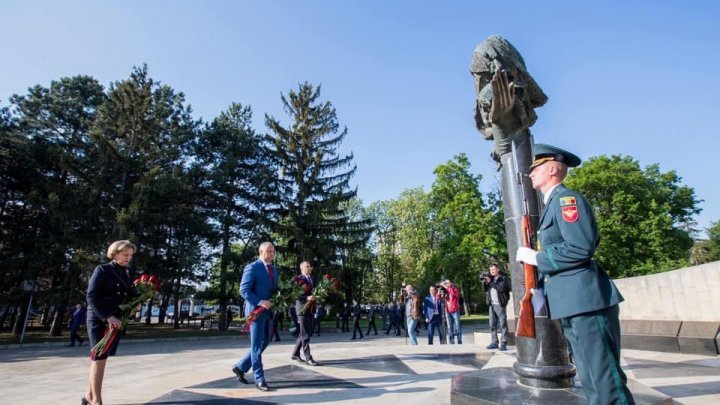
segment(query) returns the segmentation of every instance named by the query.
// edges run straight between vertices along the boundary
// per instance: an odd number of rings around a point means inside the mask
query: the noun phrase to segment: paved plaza
[[[352,341],[349,333],[327,333],[312,339],[313,357],[322,364],[314,367],[291,361],[292,338],[284,333],[282,341],[270,345],[263,356],[268,384],[274,389],[266,394],[249,385],[239,385],[231,371],[233,364],[248,349],[247,337],[140,342],[122,341],[119,355],[109,360],[103,391],[105,404],[251,404],[255,403],[334,404],[449,404],[450,398],[451,378],[458,373],[474,372],[488,365],[511,365],[516,354],[513,347],[502,353],[484,349],[490,337],[485,333],[472,333],[472,328],[466,328],[463,345],[428,345],[424,335],[419,338],[420,346],[408,346],[404,338],[379,334]],[[85,390],[88,370],[88,349],[86,345],[81,347],[43,346],[0,349],[0,404],[78,404]],[[626,374],[641,384],[673,398],[675,404],[720,404],[720,358],[696,355],[687,355],[631,350],[624,350]]]

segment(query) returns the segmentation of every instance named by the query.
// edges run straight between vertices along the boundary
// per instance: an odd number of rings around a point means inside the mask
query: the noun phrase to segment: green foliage
[[[565,182],[567,186],[585,195],[594,210],[602,239],[595,256],[613,277],[626,277],[661,272],[689,265],[689,251],[692,245],[693,218],[700,210],[693,189],[680,184],[681,178],[674,172],[661,173],[656,164],[641,169],[638,162],[630,157],[617,155],[610,157],[603,156],[592,158],[579,167],[571,171]]]
[[[276,191],[280,197],[279,218],[274,224],[273,231],[280,252],[279,261],[289,276],[303,260],[312,260],[319,272],[330,272],[349,271],[339,276],[348,299],[352,293],[353,268],[344,266],[343,259],[347,259],[348,251],[364,246],[368,237],[370,221],[360,218],[352,218],[347,203],[355,197],[357,191],[349,189],[349,181],[356,169],[352,162],[353,155],[339,156],[338,149],[347,132],[346,128],[340,130],[335,109],[329,101],[320,102],[320,87],[315,88],[307,83],[303,83],[286,97],[282,96],[283,107],[292,120],[287,128],[274,118],[266,115],[266,124],[272,133],[268,136],[270,147],[279,167],[279,187]]]
[[[711,224],[711,227],[707,229],[708,239],[705,245],[707,251],[704,262],[708,262],[720,260],[720,220]]]
[[[194,166],[197,172],[202,174],[201,203],[202,210],[210,217],[211,239],[219,242],[220,256],[216,274],[218,282],[215,291],[220,304],[220,328],[225,329],[226,306],[229,298],[233,298],[234,283],[230,282],[230,290],[228,290],[228,269],[236,255],[232,248],[232,244],[239,240],[243,242],[243,246],[257,245],[266,230],[267,207],[277,203],[278,197],[272,192],[277,188],[273,182],[275,169],[262,137],[252,129],[252,109],[248,106],[234,103],[201,132],[194,145],[196,160]]]
[[[436,176],[430,195],[431,205],[436,215],[436,220],[439,230],[439,247],[431,260],[426,263],[426,276],[432,276],[436,282],[446,278],[453,280],[468,297],[471,290],[477,287],[477,276],[493,262],[500,262],[508,256],[501,213],[496,208],[498,204],[495,195],[488,195],[489,202],[485,202],[479,190],[480,175],[476,176],[470,173],[470,164],[465,154],[460,154],[450,161],[437,167],[434,172]]]
[[[92,252],[99,246],[94,234],[98,229],[92,214],[97,212],[87,195],[92,188],[93,168],[93,149],[89,142],[89,129],[95,117],[97,109],[104,101],[103,89],[94,79],[83,76],[52,81],[50,88],[35,86],[29,89],[27,95],[11,97],[12,115],[3,114],[3,148],[10,158],[3,163],[2,186],[3,202],[1,222],[3,251],[0,255],[0,261],[5,269],[8,295],[4,298],[11,302],[20,299],[19,286],[23,280],[37,280],[41,289],[36,302],[41,305],[58,305],[64,309],[71,298],[78,299],[72,292],[79,282],[80,273],[77,264],[83,260],[82,252]],[[55,311],[54,320],[61,322],[64,311]],[[58,334],[60,322],[53,329],[53,334]],[[49,316],[44,318],[47,324],[51,321]]]
[[[478,293],[477,275],[487,267],[489,263],[507,258],[507,249],[504,235],[503,216],[497,194],[491,193],[484,197],[478,189],[482,177],[471,174],[469,161],[463,153],[437,167],[434,172],[436,177],[429,194],[420,188],[405,190],[397,199],[375,203],[368,208],[377,227],[371,245],[375,253],[375,272],[387,298],[391,300],[404,283],[411,283],[419,290],[423,291],[430,285],[448,277],[461,288],[465,297]]]

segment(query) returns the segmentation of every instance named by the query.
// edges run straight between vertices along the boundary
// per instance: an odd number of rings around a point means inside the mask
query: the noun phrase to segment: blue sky
[[[358,170],[353,182],[365,203],[397,197],[406,188],[432,185],[434,168],[462,151],[469,156],[475,172],[483,175],[483,189],[495,188],[498,178],[489,156],[492,146],[475,130],[473,116],[474,91],[469,66],[474,47],[491,34],[499,34],[514,44],[524,57],[529,70],[549,98],[532,130],[537,142],[556,144],[586,159],[596,155],[629,154],[644,166],[657,163],[662,171],[674,170],[702,201],[698,224],[701,229],[720,219],[720,190],[716,176],[720,142],[716,120],[720,113],[720,2],[712,1],[455,1],[109,1],[27,1],[5,1],[0,16],[1,55],[0,72],[0,99],[5,106],[10,94],[24,94],[29,86],[80,73],[93,76],[105,85],[127,78],[133,66],[147,63],[152,77],[184,93],[196,116],[209,120],[236,101],[253,107],[255,128],[263,132],[265,112],[287,123],[279,98],[305,81],[322,85],[322,98],[335,104],[340,124],[349,129],[342,151],[353,152]]]

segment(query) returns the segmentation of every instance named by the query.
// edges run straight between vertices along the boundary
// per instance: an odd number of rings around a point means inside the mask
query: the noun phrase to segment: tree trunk
[[[230,247],[230,226],[229,219],[227,219],[223,225],[222,250],[222,254],[220,266],[219,304],[218,327],[221,331],[227,330],[227,320],[226,316],[227,310],[227,275],[228,259]],[[230,207],[226,211],[226,216],[230,216]]]
[[[17,306],[17,316],[14,323],[13,329],[12,331],[13,335],[20,336],[22,332],[23,327],[25,318],[25,314],[28,310],[27,305],[28,307],[29,301],[29,296],[23,298],[25,302]]]
[[[8,317],[9,313],[11,309],[10,305],[5,305],[3,308],[2,315],[0,315],[0,331],[4,330],[5,328],[5,323]]]

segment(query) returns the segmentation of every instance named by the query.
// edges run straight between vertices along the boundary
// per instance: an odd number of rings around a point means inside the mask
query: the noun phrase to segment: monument
[[[529,129],[538,119],[534,109],[546,103],[547,97],[528,72],[523,59],[514,46],[500,36],[492,35],[475,48],[471,66],[471,73],[475,80],[477,100],[475,108],[476,125],[486,139],[494,142],[492,156],[498,163],[500,171],[508,249],[516,320],[518,319],[519,302],[525,290],[525,280],[522,263],[515,261],[514,255],[521,239],[521,218],[523,214],[523,196],[527,200],[525,205],[535,230],[540,212],[539,198],[530,181],[520,181],[519,176],[524,176],[533,159],[531,134]],[[558,322],[549,319],[544,307],[535,316],[535,337],[516,336],[517,360],[513,367],[521,384],[531,387],[544,388],[566,388],[571,386],[575,368],[569,361],[567,345]],[[513,143],[516,151],[512,153]]]

